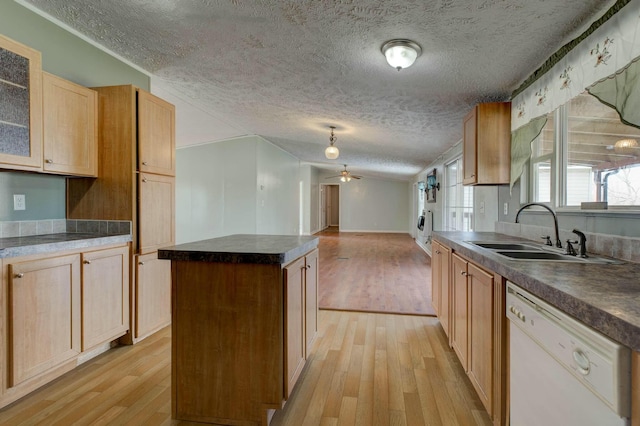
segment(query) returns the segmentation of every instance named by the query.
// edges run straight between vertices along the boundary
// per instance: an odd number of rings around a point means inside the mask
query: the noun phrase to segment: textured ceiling
[[[338,170],[346,163],[352,172],[365,175],[407,179],[423,169],[462,137],[462,118],[474,104],[485,101],[508,100],[511,91],[558,48],[606,11],[613,1],[589,0],[316,0],[218,0],[23,0],[153,74],[152,90],[178,104],[178,146],[215,141],[248,134],[258,134],[306,162]],[[422,45],[423,54],[412,67],[399,72],[387,65],[379,48],[386,40],[406,37]],[[335,127],[340,156],[336,161],[323,158],[331,124]]]

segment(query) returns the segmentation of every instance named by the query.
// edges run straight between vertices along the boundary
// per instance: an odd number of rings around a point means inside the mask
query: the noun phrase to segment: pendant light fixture
[[[329,159],[337,159],[339,155],[339,151],[338,149],[334,144],[337,139],[334,135],[334,132],[335,126],[329,126],[331,130],[330,135],[329,142],[330,140],[330,146],[326,148],[325,153],[326,158]]]
[[[423,49],[416,43],[410,40],[404,39],[395,39],[385,42],[381,49],[382,53],[384,54],[389,65],[397,69],[398,71],[404,68],[410,67],[421,54]]]

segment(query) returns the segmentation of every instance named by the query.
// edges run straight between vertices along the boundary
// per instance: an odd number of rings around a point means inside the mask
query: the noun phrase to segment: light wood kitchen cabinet
[[[99,344],[113,340],[125,334],[129,328],[129,281],[130,251],[128,246],[104,250],[99,250],[82,253],[82,350],[85,351]]]
[[[171,261],[157,259],[157,252],[135,256],[136,284],[135,290],[136,308],[134,321],[135,325],[135,339],[141,339],[170,324],[171,320]]]
[[[285,390],[285,398],[289,397],[298,378],[304,366],[317,332],[317,304],[318,298],[317,293],[318,271],[318,250],[316,249],[288,265],[284,268],[285,304],[286,308],[285,315],[285,346],[286,350],[285,365],[285,371],[287,375]]]
[[[494,339],[495,335],[494,330],[494,276],[481,269],[471,262],[467,264],[467,275],[469,294],[469,310],[468,314],[469,344],[468,375],[489,416],[493,417],[493,397]]]
[[[48,73],[43,72],[43,149],[44,153],[43,172],[68,175],[89,176],[97,177],[98,157],[97,122],[98,115],[97,92]]]
[[[138,146],[139,170],[142,172],[160,174],[170,176],[175,176],[175,109],[173,105],[145,91],[138,90],[137,94],[138,116],[138,135],[139,139]]]
[[[307,356],[310,352],[317,333],[318,320],[317,316],[318,310],[318,260],[319,252],[316,248],[305,256],[306,269],[304,278],[305,282],[305,333],[306,347],[305,356]]]
[[[284,321],[285,329],[285,371],[286,375],[284,395],[287,399],[290,395],[305,364],[305,354],[306,350],[305,335],[305,309],[304,276],[306,268],[305,258],[302,257],[284,268],[284,295],[285,317]]]
[[[166,176],[140,172],[139,177],[139,210],[138,214],[139,222],[139,254],[152,253],[161,247],[172,245],[174,241],[175,229],[174,207],[175,203],[175,178]]]
[[[130,310],[132,319],[131,334],[125,341],[132,343],[148,335],[150,330],[155,329],[155,324],[166,323],[152,318],[149,309],[157,309],[159,316],[166,317],[166,308],[170,303],[170,293],[165,291],[158,293],[150,292],[146,283],[139,281],[149,274],[138,267],[135,255],[155,255],[159,247],[173,245],[175,237],[175,110],[172,105],[132,85],[92,88],[98,93],[99,163],[98,179],[76,178],[67,180],[67,215],[69,219],[127,220],[132,222],[132,270],[137,270],[132,289]],[[170,281],[169,265],[155,270],[152,275],[164,285]],[[158,295],[164,295],[166,300],[158,301]]]
[[[451,344],[486,410],[495,425],[506,424],[506,332],[504,280],[501,276],[482,268],[473,262],[454,252],[451,256],[452,261],[451,278],[451,323]]]
[[[11,63],[15,66],[3,66],[0,72],[0,97],[2,104],[0,111],[0,133],[10,137],[11,143],[4,141],[0,146],[0,168],[7,169],[38,171],[42,170],[42,86],[41,53],[33,49],[4,36],[0,35],[0,53],[3,63]]]
[[[465,117],[463,123],[463,185],[473,185],[508,184],[510,176],[510,145],[511,105],[508,101],[503,103],[485,103],[476,105]]]
[[[80,317],[81,313],[80,294],[80,255],[70,255],[8,264],[8,305],[9,309],[8,324],[8,387],[15,387],[77,356],[81,352]]]
[[[469,330],[468,303],[468,298],[469,292],[467,280],[467,262],[455,253],[452,254],[451,299],[451,345],[458,357],[465,371],[468,371]]]
[[[129,270],[129,243],[119,243],[87,249],[0,259],[2,291],[0,295],[7,309],[0,310],[0,372],[0,408],[5,406],[109,349],[109,343],[126,333],[129,327],[128,300],[130,283]]]
[[[434,240],[432,243],[432,302],[438,318],[446,335],[450,337],[450,286],[449,282],[450,270],[450,262],[451,250],[447,247]]]

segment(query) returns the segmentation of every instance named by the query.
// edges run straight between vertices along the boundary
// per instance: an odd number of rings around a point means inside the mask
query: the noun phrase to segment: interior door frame
[[[341,204],[342,192],[341,185],[334,183],[320,183],[319,199],[319,219],[321,231],[331,226],[328,222],[326,214],[327,212],[327,206],[326,199],[328,191],[325,189],[328,187],[338,187],[338,230],[340,230],[341,218]]]

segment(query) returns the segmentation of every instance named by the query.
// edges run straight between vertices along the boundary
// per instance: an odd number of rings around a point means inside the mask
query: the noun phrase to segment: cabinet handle
[[[471,177],[475,177],[475,174],[471,174]]]
[[[46,158],[45,163],[50,164],[54,163],[53,162],[53,160],[51,159],[47,159]]]
[[[306,269],[310,269],[311,267],[311,265],[307,265],[306,268]]]
[[[142,182],[145,183],[147,182],[147,178],[142,178]]]
[[[139,260],[138,265],[143,266],[144,264],[144,262],[140,261]]]
[[[15,274],[14,277],[15,278],[23,278],[24,276],[24,274],[22,273],[17,273],[19,274]]]
[[[468,273],[464,271],[461,271],[461,275],[464,276],[468,276]]]
[[[91,264],[91,261],[89,260],[84,260],[83,263],[86,264]]]
[[[142,165],[147,166],[148,164],[148,163],[144,161],[143,160]]]
[[[437,254],[441,254],[441,252],[437,250],[434,252]]]

